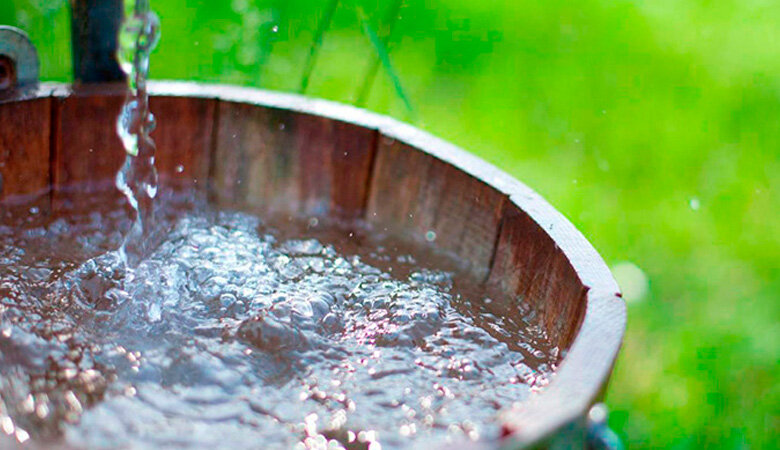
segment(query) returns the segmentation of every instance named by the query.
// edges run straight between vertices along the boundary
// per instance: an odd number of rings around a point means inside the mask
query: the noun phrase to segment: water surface
[[[173,200],[158,206],[159,245],[130,269],[116,252],[130,223],[126,210],[105,208],[57,219],[46,225],[0,226],[0,430],[17,440],[95,448],[255,448],[331,447],[424,448],[460,440],[493,441],[500,435],[496,412],[526,398],[551,375],[557,352],[517,306],[511,316],[497,317],[494,306],[516,301],[484,291],[446,257],[400,239],[376,239],[362,226],[326,224],[321,220],[275,220],[265,223],[251,214],[194,208]]]

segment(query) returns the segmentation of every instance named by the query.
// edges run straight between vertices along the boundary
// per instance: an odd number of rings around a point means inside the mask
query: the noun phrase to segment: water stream
[[[120,137],[126,152],[125,161],[116,178],[116,185],[126,197],[136,214],[136,218],[119,251],[123,261],[131,266],[135,266],[145,254],[149,252],[154,240],[150,238],[150,231],[154,225],[154,209],[153,205],[158,189],[158,176],[155,164],[155,144],[150,136],[156,124],[154,115],[150,112],[147,88],[150,55],[160,39],[160,26],[159,19],[149,6],[149,0],[125,0],[125,18],[120,29],[117,56],[122,70],[126,73],[129,91],[117,121],[117,132]]]

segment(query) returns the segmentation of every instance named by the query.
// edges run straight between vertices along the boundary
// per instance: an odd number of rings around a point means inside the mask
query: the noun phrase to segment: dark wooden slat
[[[11,196],[36,194],[48,189],[49,177],[50,116],[50,97],[45,98],[0,104],[0,174],[3,180],[0,184],[0,200]]]
[[[225,102],[219,102],[219,121],[213,171],[213,199],[220,204],[233,207],[259,207],[274,213],[301,215],[336,215],[342,217],[359,217],[363,213],[376,133],[371,130],[321,117],[256,106]]]
[[[366,219],[380,229],[396,232],[406,229],[415,229],[419,238],[433,227],[432,215],[415,215],[417,211],[422,208],[417,202],[427,181],[427,175],[434,158],[396,140],[380,136],[374,167],[372,182],[366,213]],[[392,201],[387,197],[392,194]]]
[[[157,146],[156,157],[156,164],[161,184],[183,188],[205,190],[208,181],[212,132],[217,101],[213,99],[187,98],[167,96],[150,98],[150,109],[157,119],[157,128],[151,135]]]
[[[584,312],[586,289],[563,252],[545,231],[530,216],[509,201],[505,208],[493,262],[488,280],[489,284],[499,287],[506,292],[517,295],[535,311],[553,344],[563,349],[568,347],[575,335]]]
[[[116,133],[116,118],[125,99],[124,87],[120,84],[109,87],[86,88],[72,92],[65,92],[54,98],[54,108],[59,132],[54,140],[53,178],[55,208],[84,203],[84,194],[99,192],[106,195],[106,201],[114,201],[122,195],[113,187],[114,179],[125,158],[125,152]],[[206,186],[208,181],[209,161],[216,100],[208,99],[161,96],[150,99],[150,108],[156,117],[162,118],[152,136],[157,146],[156,162],[161,184],[180,187]]]
[[[275,212],[287,209],[286,205],[295,203],[300,196],[298,183],[292,181],[298,179],[299,168],[296,163],[298,159],[293,147],[291,134],[282,132],[292,123],[291,114],[283,111],[229,102],[219,102],[219,120],[212,166],[212,198],[217,204],[230,207],[240,207],[244,206],[263,207]]]
[[[346,218],[356,218],[363,217],[368,198],[372,166],[378,139],[378,132],[344,122],[337,121],[334,125],[333,133],[334,147],[332,155],[332,167],[333,171],[332,180],[331,205],[337,215]]]
[[[290,151],[297,158],[294,162],[299,168],[298,179],[290,179],[290,182],[299,184],[299,198],[294,200],[291,212],[306,215],[317,215],[322,216],[328,214],[333,192],[333,155],[335,148],[333,138],[333,121],[322,117],[297,114],[292,117],[292,122],[283,130],[277,130],[280,134],[292,136],[292,148],[288,149],[281,148],[276,151]]]
[[[486,275],[490,266],[503,205],[507,198],[483,182],[433,157],[398,141],[382,137],[378,148],[366,218],[376,226],[391,232],[412,232],[416,238],[434,241],[436,246],[450,252],[470,265],[471,270],[478,276]]]
[[[0,217],[5,218],[10,215],[30,214],[29,208],[38,208],[34,215],[41,217],[47,216],[50,210],[50,196],[49,192],[50,170],[49,163],[50,157],[51,99],[47,96],[42,98],[0,104],[0,168]],[[2,201],[19,196],[25,196],[25,210],[21,211]]]
[[[54,137],[53,178],[53,208],[57,211],[70,206],[78,207],[87,203],[86,195],[100,191],[108,196],[107,201],[116,200],[121,194],[116,190],[110,188],[117,172],[124,160],[125,153],[116,131],[116,117],[125,98],[121,89],[96,93],[91,91],[68,93],[53,98],[55,115],[58,119],[58,135]],[[80,189],[74,191],[74,185]]]

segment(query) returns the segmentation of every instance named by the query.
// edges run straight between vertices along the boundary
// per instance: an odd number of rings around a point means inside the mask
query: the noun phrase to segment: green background
[[[405,0],[386,48],[393,70],[381,64],[364,106],[406,120],[463,146],[532,186],[568,217],[585,234],[615,271],[628,299],[628,333],[607,395],[611,425],[631,448],[671,447],[776,448],[778,437],[780,342],[780,216],[780,3],[775,0],[694,1],[594,0],[537,2],[525,0]],[[162,39],[152,58],[152,77],[201,80],[299,92],[306,58],[330,0],[226,1],[151,0],[162,21]],[[371,27],[383,40],[391,1],[342,0],[322,41],[306,94],[358,104],[360,85],[379,54],[365,30]],[[66,0],[4,0],[0,5],[0,22],[26,29],[41,53],[43,80],[71,79],[68,7]],[[410,110],[400,98],[399,86],[409,99]]]

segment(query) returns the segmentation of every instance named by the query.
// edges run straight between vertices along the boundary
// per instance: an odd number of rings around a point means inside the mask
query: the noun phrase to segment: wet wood
[[[335,215],[346,219],[363,215],[376,136],[374,131],[322,117],[304,114],[296,114],[283,110],[222,101],[219,106],[219,121],[212,173],[212,197],[223,206],[261,208],[271,212],[303,216]]]
[[[0,216],[5,217],[9,214],[30,214],[29,207],[24,211],[15,211],[6,200],[21,196],[33,201],[34,206],[33,213],[42,216],[48,215],[50,204],[49,196],[50,176],[49,156],[51,121],[51,99],[46,97],[15,102],[0,103]]]
[[[393,138],[383,137],[379,144],[366,215],[366,219],[378,229],[396,233],[411,234],[419,240],[434,243],[436,247],[452,253],[459,259],[467,263],[479,278],[487,274],[492,257],[505,196],[481,181],[428,154],[424,153]]]
[[[156,145],[156,164],[161,184],[179,188],[194,189],[205,191],[208,181],[213,132],[217,102],[213,99],[170,97],[170,95],[150,98],[150,109],[157,118],[157,127],[151,135]]]
[[[121,84],[106,86],[84,87],[72,91],[68,90],[59,92],[54,99],[54,119],[57,130],[53,147],[53,180],[55,209],[83,202],[84,195],[97,192],[110,193],[108,201],[117,201],[121,194],[113,188],[114,179],[125,158],[123,147],[116,133],[116,118],[125,99],[125,87]],[[163,96],[150,99],[150,107],[154,114],[165,118],[151,135],[157,145],[156,162],[161,184],[183,188],[202,188],[204,192],[208,181],[215,111],[217,102],[212,99],[170,97]]]
[[[516,205],[509,202],[504,209],[500,232],[488,282],[493,285],[499,286],[502,290],[516,295],[536,313],[553,344],[562,349],[568,348],[577,332],[586,302],[585,296],[587,291],[562,250],[545,231],[542,227]]]
[[[358,218],[364,215],[367,201],[373,160],[374,160],[378,133],[373,130],[360,127],[350,123],[339,121],[333,121],[333,148],[330,157],[331,164],[330,185],[330,207],[331,213],[343,218]],[[317,147],[307,145],[307,154],[317,152]],[[310,167],[303,175],[317,171],[317,166]],[[309,196],[316,195],[317,190],[311,190]]]
[[[299,177],[298,168],[293,162],[298,156],[293,154],[292,136],[280,128],[286,128],[291,121],[291,116],[288,112],[242,104],[221,102],[218,107],[218,115],[219,119],[213,158],[211,177],[211,195],[216,204],[227,207],[239,207],[243,205],[262,206],[273,212],[283,211],[300,197],[299,184],[293,181]],[[254,184],[247,180],[258,180]],[[279,132],[271,132],[275,127]]]
[[[52,148],[53,192],[53,205],[55,212],[71,206],[77,207],[87,203],[86,196],[99,192],[104,193],[111,192],[106,201],[116,201],[121,195],[118,191],[111,189],[114,178],[124,159],[124,151],[120,140],[116,132],[116,119],[124,100],[124,91],[118,86],[114,89],[65,91],[54,96],[53,116],[55,131]]]

